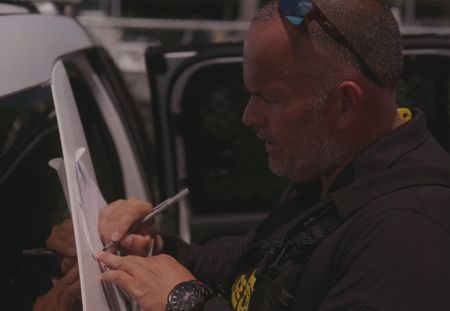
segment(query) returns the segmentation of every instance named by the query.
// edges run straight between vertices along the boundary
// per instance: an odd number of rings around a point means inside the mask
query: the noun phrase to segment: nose
[[[265,117],[264,112],[258,100],[255,96],[252,95],[249,100],[246,106],[242,117],[242,121],[246,126],[251,127],[262,127],[266,125],[267,125],[267,118]]]

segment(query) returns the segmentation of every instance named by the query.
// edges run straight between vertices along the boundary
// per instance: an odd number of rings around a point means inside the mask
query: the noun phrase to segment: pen
[[[29,256],[55,256],[57,255],[56,252],[43,248],[36,248],[34,249],[23,249],[22,251],[22,255]]]
[[[128,234],[136,233],[144,226],[150,222],[154,217],[158,215],[164,211],[173,204],[179,201],[183,197],[189,194],[189,189],[185,188],[177,194],[167,199],[156,206],[153,211],[148,214],[142,219],[136,223],[131,226],[128,231]],[[103,252],[104,251],[110,248],[119,241],[112,241],[103,248]]]

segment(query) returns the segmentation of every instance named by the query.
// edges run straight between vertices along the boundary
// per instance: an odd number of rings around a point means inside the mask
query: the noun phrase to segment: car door
[[[104,49],[96,47],[81,26],[72,18],[61,16],[6,12],[2,12],[0,19],[1,56],[0,63],[2,82],[0,86],[0,194],[2,205],[2,222],[0,227],[5,238],[2,246],[4,265],[0,282],[5,295],[1,306],[10,310],[31,310],[36,297],[48,291],[52,285],[51,278],[60,276],[58,259],[45,252],[35,251],[43,248],[53,226],[70,216],[66,202],[66,198],[57,174],[48,164],[49,160],[63,156],[60,131],[64,128],[66,133],[73,134],[86,148],[87,166],[107,202],[130,196],[148,200],[152,199],[150,186],[152,182],[151,149],[139,112],[127,90],[118,70]],[[54,92],[62,92],[62,99],[58,102],[59,108],[71,103],[77,106],[64,123],[57,124]],[[52,69],[56,63],[66,71],[68,79],[56,77],[52,78]],[[66,86],[55,86],[58,82],[67,81]],[[70,102],[66,98],[71,91],[73,98]]]

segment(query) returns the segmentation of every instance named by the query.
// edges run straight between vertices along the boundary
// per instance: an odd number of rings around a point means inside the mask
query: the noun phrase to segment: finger
[[[49,292],[44,295],[40,296],[36,301],[33,307],[33,311],[66,311],[73,310],[75,299],[77,299],[78,292],[80,291],[80,285],[78,280],[77,282],[69,285],[62,284],[58,284],[53,287]]]
[[[123,268],[124,260],[125,257],[121,257],[108,252],[105,252],[101,251],[96,254],[97,261],[98,260],[107,266],[108,268],[113,269],[121,269]]]
[[[59,280],[58,281],[55,286],[66,287],[71,285],[79,280],[79,272],[78,265],[75,265],[73,268],[68,271],[66,275],[65,275]]]
[[[68,241],[73,240],[74,240],[73,234],[74,232],[73,224],[72,219],[68,218],[70,219],[66,219],[60,224],[58,224],[54,225],[52,229],[58,233],[61,239],[68,239]]]
[[[46,241],[47,248],[55,251],[66,256],[76,256],[75,240],[74,237],[73,228],[71,222],[67,225],[57,225],[53,226],[52,231],[50,235]]]
[[[152,243],[152,238],[148,235],[144,236],[132,234],[126,236],[121,240],[120,244],[124,249],[126,254],[130,254],[138,256],[148,256],[149,251]]]
[[[60,265],[61,269],[61,272],[64,274],[68,273],[77,262],[77,258],[75,257],[64,257]]]
[[[61,271],[65,274],[64,278],[67,277],[73,280],[75,280],[79,278],[79,272],[77,262],[75,258],[75,261],[72,263],[68,263],[65,267],[64,263],[66,259],[69,261],[73,258],[66,258],[63,261],[62,265],[61,263]],[[70,268],[69,266],[70,264]]]
[[[55,310],[56,311],[69,311],[74,310],[75,302],[78,298],[81,292],[81,288],[79,278],[75,282],[66,284],[57,284],[53,289],[53,294],[48,296],[47,307],[46,305],[45,311]]]
[[[124,204],[124,200],[116,200],[108,205],[102,209],[100,211],[98,222],[98,230],[101,238],[104,243],[108,243],[110,242],[110,238],[112,233],[110,227],[111,229],[110,219],[114,218],[114,217],[110,215],[115,212],[117,208]]]
[[[45,295],[41,295],[43,296],[38,297],[35,302],[33,306],[33,307],[32,311],[41,311],[48,310],[50,309],[46,308],[47,303],[47,296]]]
[[[125,207],[121,210],[121,214],[119,216],[115,216],[117,220],[116,223],[117,223],[112,233],[111,238],[112,241],[118,241],[122,239],[128,231],[131,226],[150,212],[154,207],[149,203],[145,202],[132,198],[125,201]]]
[[[103,209],[100,214],[99,225],[99,232],[103,242],[108,243],[111,241],[119,241],[126,233],[131,225],[148,213],[152,208],[152,204],[131,198],[126,200],[121,200],[114,202]]]
[[[119,287],[134,298],[136,296],[134,292],[135,292],[135,282],[134,277],[121,270],[110,270],[103,272],[100,278],[101,282],[110,282]]]
[[[76,256],[76,249],[74,245],[74,244],[69,243],[60,239],[50,236],[47,240],[46,245],[48,249],[55,251],[58,253],[64,255],[62,256],[72,257]]]
[[[62,231],[64,231],[68,233],[74,233],[73,222],[71,218],[67,218],[57,227]]]
[[[80,290],[81,292],[80,280],[78,280],[66,287],[62,293],[60,302],[61,310],[73,310],[75,303],[79,296]]]
[[[96,256],[99,261],[105,264],[109,268],[115,270],[121,270],[132,276],[136,276],[142,273],[142,266],[144,266],[145,259],[141,257],[133,256],[128,256],[122,257],[106,252],[101,252]]]

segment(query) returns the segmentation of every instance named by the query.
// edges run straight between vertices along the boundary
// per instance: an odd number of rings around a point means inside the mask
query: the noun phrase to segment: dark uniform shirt
[[[370,202],[343,223],[320,243],[304,266],[289,310],[450,310],[450,188],[438,186],[423,185],[392,192]],[[229,302],[219,297],[209,301],[203,310],[251,310],[254,288],[258,281],[254,274],[255,266],[244,264],[245,270],[233,268],[247,248],[258,241],[268,239],[278,227],[290,221],[299,212],[312,206],[319,200],[320,186],[317,180],[303,184],[296,185],[272,212],[263,223],[241,240],[211,247],[190,246],[172,237],[164,237],[166,252],[172,255],[193,272],[196,277],[211,285],[226,284],[233,271],[239,271],[233,278]],[[394,130],[361,153],[336,179],[329,192],[336,191],[349,184],[390,168],[425,163],[450,165],[450,158],[447,152],[441,148],[427,130],[422,112],[415,111],[413,119]]]

